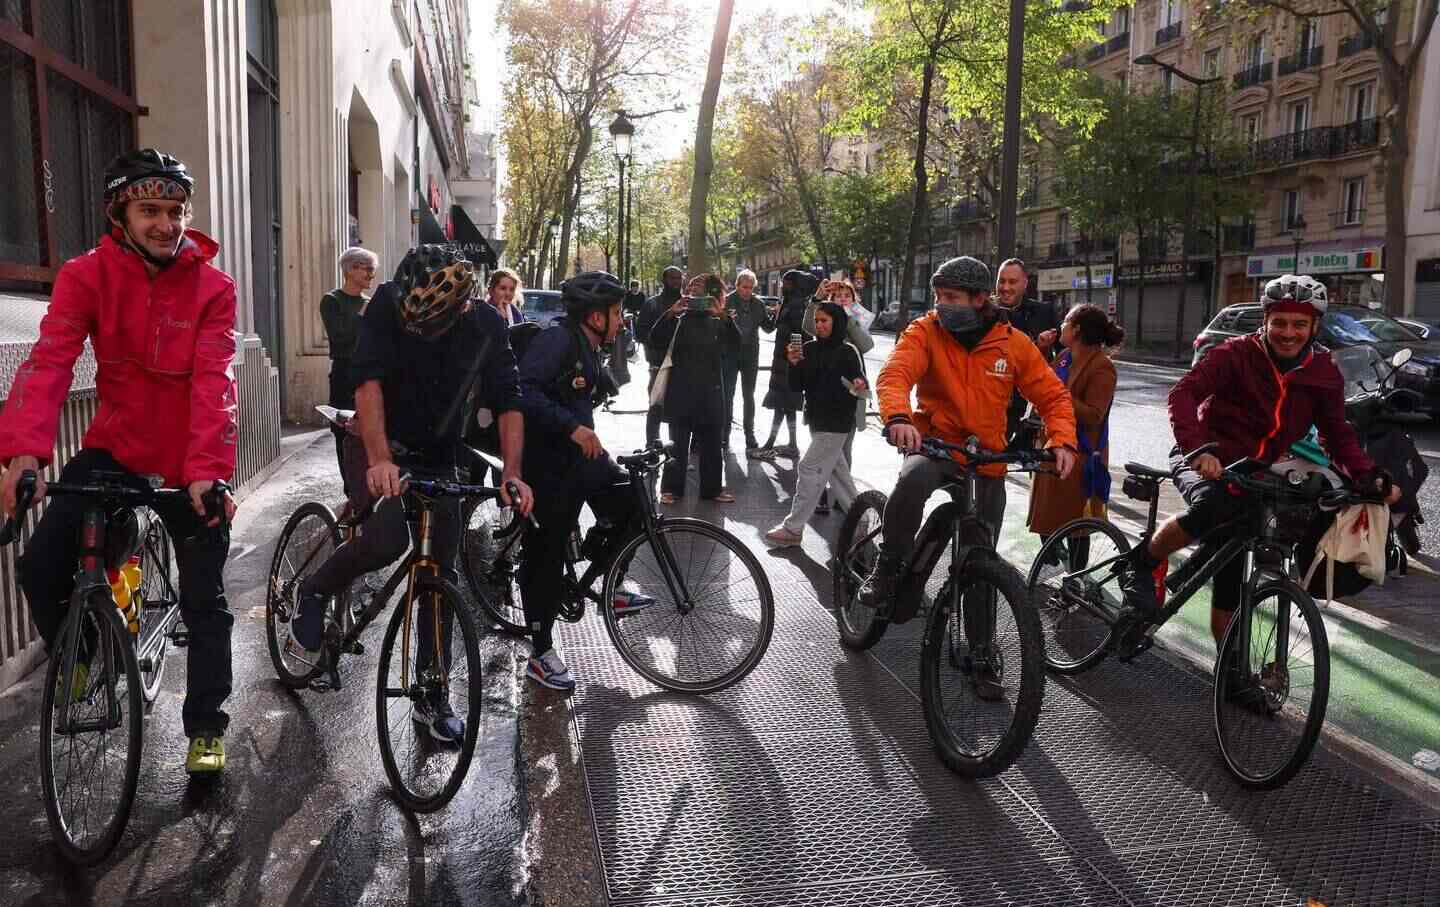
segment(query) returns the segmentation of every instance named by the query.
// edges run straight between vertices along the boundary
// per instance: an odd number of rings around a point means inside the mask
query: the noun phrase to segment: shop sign
[[[1038,273],[1037,282],[1038,290],[1042,292],[1058,292],[1087,289],[1086,276],[1086,269],[1082,266],[1051,269],[1041,269]],[[1092,265],[1090,269],[1091,285],[1096,288],[1108,288],[1113,286],[1113,266],[1108,264]]]
[[[1341,251],[1301,252],[1297,266],[1294,253],[1252,256],[1247,258],[1246,274],[1250,277],[1276,276],[1287,273],[1311,275],[1368,272],[1377,272],[1381,270],[1383,257],[1380,249],[1359,249]]]
[[[1187,282],[1197,282],[1201,280],[1201,270],[1203,263],[1194,261],[1188,263],[1188,270],[1182,262],[1165,261],[1148,263],[1143,267],[1143,275],[1145,283],[1172,283]],[[1119,283],[1137,283],[1141,281],[1142,267],[1138,264],[1128,264],[1120,266]]]

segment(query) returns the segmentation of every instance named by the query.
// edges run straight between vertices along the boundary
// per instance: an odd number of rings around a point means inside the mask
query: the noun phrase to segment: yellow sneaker
[[[71,703],[77,702],[84,698],[88,690],[90,671],[90,666],[82,662],[75,665],[71,675],[70,694]],[[65,697],[64,692],[64,678],[57,673],[54,701],[54,706],[57,710],[63,707]]]
[[[222,736],[197,736],[191,738],[186,761],[186,771],[192,775],[211,775],[220,773],[225,767],[225,750]]]

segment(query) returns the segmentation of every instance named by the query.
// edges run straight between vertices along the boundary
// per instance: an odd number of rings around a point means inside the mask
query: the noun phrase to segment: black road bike
[[[1319,507],[1330,510],[1356,503],[1381,503],[1380,496],[1319,485],[1299,471],[1277,476],[1259,461],[1241,460],[1225,468],[1222,478],[1237,495],[1236,521],[1223,524],[1199,540],[1197,549],[1175,571],[1156,573],[1157,591],[1164,602],[1162,619],[1153,625],[1139,625],[1124,613],[1119,580],[1133,543],[1117,527],[1105,520],[1082,518],[1064,525],[1044,542],[1026,581],[1046,634],[1048,668],[1060,674],[1077,674],[1090,669],[1112,652],[1128,662],[1153,646],[1155,631],[1226,566],[1243,558],[1242,598],[1220,645],[1214,669],[1213,713],[1215,737],[1225,766],[1244,787],[1271,789],[1287,783],[1306,762],[1321,732],[1327,707],[1330,669],[1327,633],[1316,601],[1296,582],[1295,552]],[[1175,477],[1173,472],[1128,462],[1124,491],[1129,497],[1150,504],[1144,539],[1153,535],[1158,521],[1159,486]],[[1187,462],[1217,447],[1209,443],[1186,456]]]
[[[170,644],[185,645],[187,635],[179,625],[180,606],[170,537],[151,507],[181,501],[189,508],[188,491],[143,484],[149,480],[126,473],[95,471],[83,483],[55,482],[46,484],[46,496],[77,496],[86,500],[80,531],[81,553],[65,619],[51,652],[43,686],[40,725],[42,795],[51,832],[63,856],[72,863],[94,866],[110,853],[124,831],[135,797],[143,748],[143,715],[157,697]],[[17,487],[17,517],[0,529],[0,546],[18,542],[38,483],[34,472],[23,474]],[[120,609],[106,571],[117,570],[136,557],[143,576],[125,612]],[[224,482],[205,498],[210,516],[223,516]]]
[[[615,460],[630,476],[625,485],[634,496],[639,522],[626,538],[622,528],[596,524],[582,539],[577,528],[567,549],[561,619],[575,623],[584,617],[587,603],[595,605],[621,658],[638,673],[665,690],[711,694],[739,682],[759,664],[769,646],[774,624],[773,592],[763,569],[745,544],[724,529],[700,519],[664,515],[655,509],[654,477],[671,455],[666,449],[654,446]],[[525,536],[536,524],[483,504],[469,513],[462,536],[460,558],[466,578],[489,618],[501,629],[519,636],[527,633],[517,577]],[[615,608],[616,603],[638,595],[648,602],[642,609]],[[589,562],[582,574],[578,565]]]
[[[995,553],[996,530],[981,517],[976,492],[977,469],[988,464],[1006,464],[1013,471],[1034,472],[1053,459],[1052,452],[1032,449],[995,453],[982,450],[974,437],[964,447],[927,437],[918,453],[954,466],[955,476],[940,488],[952,498],[930,514],[916,539],[915,552],[892,601],[872,610],[859,601],[860,590],[876,565],[887,496],[870,490],[857,497],[839,530],[832,567],[835,615],[842,644],[855,651],[873,647],[891,623],[903,623],[922,613],[927,617],[921,656],[921,693],[927,727],[938,756],[954,772],[971,777],[991,776],[1007,769],[1023,751],[1038,721],[1045,685],[1043,641],[1039,621],[1027,598],[1023,577]],[[955,451],[965,455],[964,464],[953,460]]]
[[[291,640],[289,626],[299,604],[301,583],[323,565],[342,542],[362,531],[366,512],[339,522],[324,503],[308,502],[293,512],[282,532],[272,560],[266,599],[267,642],[279,681],[293,689],[341,690],[340,660],[346,655],[361,655],[366,651],[360,638],[405,583],[403,605],[394,610],[381,644],[376,689],[377,732],[382,763],[398,801],[416,812],[432,812],[448,804],[463,783],[475,749],[482,713],[482,665],[479,648],[480,628],[474,614],[444,574],[431,549],[432,510],[442,498],[496,499],[499,488],[409,477],[403,499],[415,543],[377,593],[362,577],[346,592],[327,601],[324,639],[319,657],[312,660]],[[433,740],[426,724],[411,718],[413,708],[451,710],[466,723],[459,746]]]

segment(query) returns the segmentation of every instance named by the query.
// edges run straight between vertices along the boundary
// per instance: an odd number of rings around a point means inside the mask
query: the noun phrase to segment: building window
[[[1308,98],[1290,103],[1287,107],[1287,120],[1291,133],[1300,133],[1309,128],[1310,104]]]
[[[1131,10],[1129,6],[1125,6],[1116,10],[1113,15],[1113,19],[1115,27],[1112,33],[1117,35],[1130,32],[1131,18]]]
[[[30,288],[51,283],[61,263],[91,248],[105,229],[100,187],[102,170],[114,156],[135,148],[135,118],[139,110],[134,97],[129,0],[79,0],[26,4],[0,0],[7,29],[0,32],[0,131],[0,169],[10,181],[0,195],[0,284]]]
[[[1265,62],[1265,46],[1266,32],[1262,31],[1253,36],[1247,44],[1245,52],[1245,63],[1247,69],[1257,68]]]
[[[275,0],[246,0],[247,55],[248,159],[250,172],[251,242],[254,328],[274,361],[283,357],[283,328],[281,254],[281,202],[278,25]],[[281,382],[282,399],[287,392],[286,382]]]
[[[1179,20],[1180,14],[1180,0],[1162,0],[1161,5],[1161,26],[1167,26],[1171,25]]]
[[[1297,49],[1302,58],[1308,56],[1311,50],[1319,45],[1319,23],[1317,19],[1306,18],[1299,21],[1297,33]]]
[[[1357,122],[1374,118],[1375,83],[1371,81],[1350,86],[1347,109],[1351,122]]]
[[[1057,217],[1056,236],[1056,242],[1063,244],[1068,243],[1070,236],[1070,216],[1068,211],[1061,211]]]
[[[1357,225],[1363,222],[1364,216],[1364,205],[1365,181],[1363,177],[1359,177],[1345,180],[1343,184],[1343,205],[1342,216],[1344,225]]]
[[[1161,71],[1160,80],[1161,91],[1166,95],[1173,94],[1175,79],[1174,72],[1168,68]]]
[[[1284,195],[1284,201],[1282,215],[1282,231],[1287,232],[1293,231],[1303,219],[1302,199],[1300,190],[1287,190]]]
[[[1205,77],[1212,78],[1219,77],[1221,73],[1222,61],[1222,49],[1218,47],[1205,52],[1203,62],[1203,73]]]
[[[1252,113],[1242,117],[1241,122],[1241,131],[1247,142],[1252,143],[1259,141],[1262,136],[1261,123],[1261,113]]]

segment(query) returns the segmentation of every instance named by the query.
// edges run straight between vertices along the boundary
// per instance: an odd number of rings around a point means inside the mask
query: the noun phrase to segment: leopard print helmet
[[[471,296],[477,285],[477,272],[473,264],[462,256],[440,245],[421,245],[407,253],[396,272],[395,281],[403,294],[398,311],[402,328],[407,332],[425,339],[434,339],[448,331],[468,309]]]

